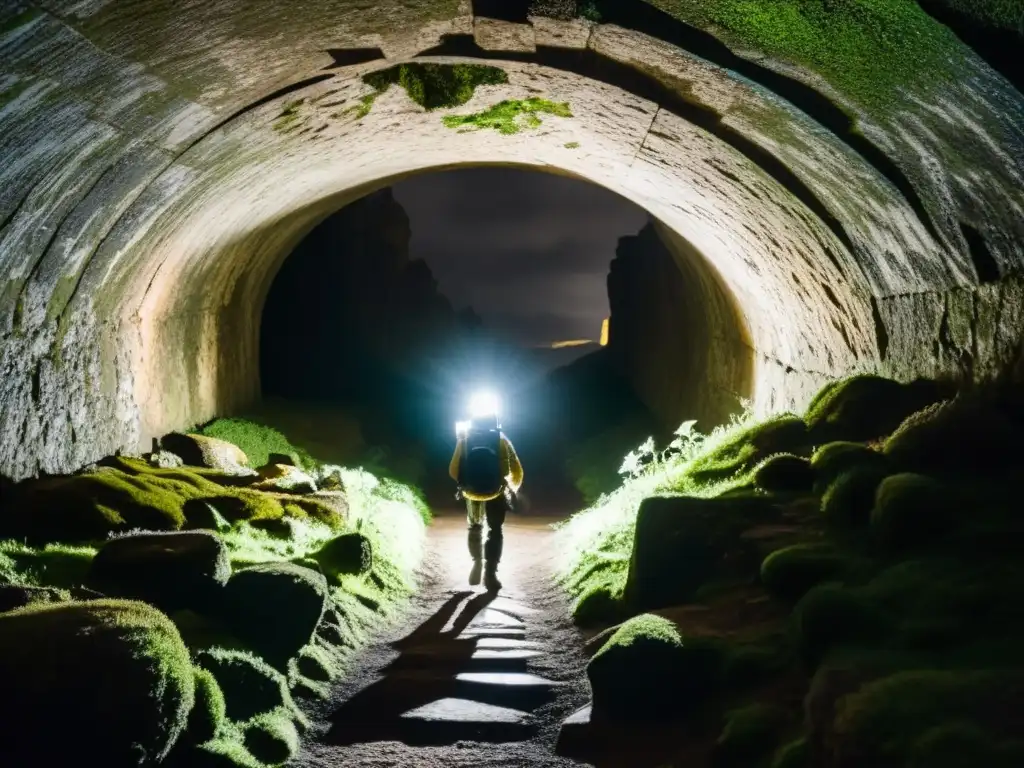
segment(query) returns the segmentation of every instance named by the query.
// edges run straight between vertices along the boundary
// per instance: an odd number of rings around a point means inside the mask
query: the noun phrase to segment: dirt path
[[[397,624],[360,655],[330,701],[313,714],[316,724],[294,766],[304,768],[385,768],[430,768],[551,766],[557,767],[589,765],[553,754],[561,722],[589,700],[582,635],[569,622],[565,597],[552,581],[554,551],[550,526],[556,517],[511,515],[506,525],[504,558],[499,574],[504,586],[497,597],[467,586],[469,567],[464,514],[453,511],[439,514],[430,530],[419,591]]]

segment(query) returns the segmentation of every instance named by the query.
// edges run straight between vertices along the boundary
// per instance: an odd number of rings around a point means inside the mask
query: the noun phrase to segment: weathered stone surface
[[[473,19],[469,3],[455,0],[388,0],[368,6],[313,0],[299,13],[271,1],[188,5],[155,0],[72,3],[48,0],[28,10],[9,2],[0,11],[0,156],[0,293],[0,471],[14,477],[74,469],[119,449],[148,450],[149,439],[245,406],[259,396],[257,316],[283,257],[326,214],[406,174],[457,164],[517,164],[576,176],[605,186],[650,210],[679,266],[702,279],[701,301],[724,296],[737,315],[730,331],[712,322],[705,379],[709,412],[744,396],[761,411],[802,406],[822,382],[850,372],[880,369],[903,378],[924,374],[986,375],[1018,357],[1024,287],[1018,275],[1024,263],[1024,98],[967,48],[955,58],[963,76],[937,92],[916,84],[868,107],[838,92],[825,76],[726,39],[745,58],[839,102],[857,121],[843,127],[827,109],[770,91],[771,78],[741,78],[709,47],[704,59],[656,38],[660,30],[535,18],[532,25]],[[361,100],[372,91],[358,76],[390,62],[363,58],[363,64],[327,70],[337,59],[326,51],[378,48],[385,57],[413,56],[452,34],[471,36],[485,49],[516,51],[517,61],[487,61],[508,71],[509,85],[481,87],[458,115],[482,111],[501,100],[540,97],[569,104],[573,117],[541,115],[542,125],[513,134],[452,130],[393,86],[360,117]],[[558,69],[549,47],[577,48],[590,76]],[[270,92],[296,84],[292,91],[260,104]],[[285,105],[297,102],[294,118],[281,122]]]

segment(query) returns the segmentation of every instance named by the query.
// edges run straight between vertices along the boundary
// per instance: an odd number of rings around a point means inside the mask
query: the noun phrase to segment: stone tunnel
[[[259,397],[259,319],[269,287],[284,258],[319,221],[350,202],[411,174],[474,165],[519,166],[600,184],[649,211],[685,279],[681,327],[664,331],[692,338],[681,385],[698,389],[702,413],[723,414],[741,396],[762,412],[801,407],[825,381],[859,371],[877,371],[905,381],[918,376],[987,377],[1019,359],[1024,257],[1024,98],[1008,78],[914,4],[896,51],[865,47],[844,70],[819,51],[795,55],[670,1],[609,3],[599,22],[513,1],[498,11],[460,0],[169,2],[162,0],[2,0],[0,15],[0,471],[13,478],[71,471],[114,451],[147,448],[152,438],[240,408]],[[491,75],[452,103],[431,109],[403,77],[411,64],[447,73],[467,64]],[[539,105],[509,130],[494,130],[471,119],[504,106]]]

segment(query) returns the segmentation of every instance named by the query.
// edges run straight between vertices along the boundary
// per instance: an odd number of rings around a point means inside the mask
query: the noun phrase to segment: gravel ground
[[[505,525],[505,551],[499,575],[504,585],[499,596],[487,605],[481,589],[467,586],[469,567],[464,514],[453,510],[438,515],[430,530],[417,593],[410,601],[401,618],[358,656],[330,699],[312,712],[314,724],[301,754],[289,765],[304,768],[462,767],[539,766],[558,768],[591,764],[554,755],[555,743],[562,721],[589,701],[582,636],[569,620],[566,597],[552,582],[554,555],[551,525],[557,517],[511,515]],[[515,665],[525,672],[555,682],[553,699],[532,706],[523,724],[529,733],[516,741],[473,741],[473,728],[466,729],[469,738],[459,739],[444,736],[445,729],[428,723],[416,739],[405,738],[393,724],[411,701],[416,707],[434,698],[433,690],[450,688],[455,673],[490,670],[468,660],[467,641],[437,634],[443,621],[450,628],[452,608],[461,623],[506,617],[519,618],[525,626],[522,643],[542,652]],[[481,631],[495,638],[503,635],[501,626]],[[500,690],[493,703],[509,706]],[[396,668],[407,668],[416,667],[414,674],[396,672]],[[465,608],[475,591],[477,598]]]

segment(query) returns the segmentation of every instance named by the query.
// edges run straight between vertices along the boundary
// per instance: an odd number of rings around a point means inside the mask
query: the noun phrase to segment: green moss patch
[[[733,766],[740,768],[756,765],[766,757],[772,754],[779,743],[784,729],[790,724],[791,713],[780,707],[767,704],[753,704],[728,712],[726,723],[715,745],[714,765],[723,768]]]
[[[317,463],[303,448],[293,445],[284,434],[273,428],[250,420],[238,418],[220,418],[209,423],[197,430],[199,434],[229,442],[239,447],[249,458],[251,466],[258,467],[267,464],[271,452],[290,456],[297,466],[304,468],[312,467]]]
[[[428,111],[461,106],[470,100],[479,86],[506,84],[508,80],[507,72],[498,67],[468,64],[406,63],[364,75],[363,81],[375,89],[374,97],[385,92],[393,85],[400,85],[412,100]]]
[[[5,710],[5,735],[0,751],[8,765],[72,765],[84,755],[101,756],[110,765],[147,765],[161,762],[184,730],[195,699],[195,680],[189,653],[171,620],[150,606],[132,601],[99,600],[74,604],[31,606],[0,615],[0,670],[7,695],[17,704]],[[60,722],[59,738],[55,738],[54,723]]]
[[[442,118],[447,127],[464,131],[473,130],[493,129],[504,135],[518,134],[523,129],[534,129],[543,124],[539,114],[549,114],[561,117],[573,117],[568,103],[557,103],[539,98],[530,98],[521,100],[506,100],[492,106],[486,110],[468,115],[447,115]]]
[[[754,0],[651,0],[652,4],[697,27],[714,32],[735,48],[751,49],[820,74],[840,93],[868,107],[885,109],[899,89],[936,86],[957,77],[956,62],[962,49],[954,34],[926,14],[915,0],[845,0],[833,3],[822,0]]]

